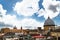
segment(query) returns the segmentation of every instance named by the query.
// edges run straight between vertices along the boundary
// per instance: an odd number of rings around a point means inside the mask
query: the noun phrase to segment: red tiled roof
[[[37,38],[44,38],[46,36],[39,35],[41,34],[37,34],[32,37]]]
[[[35,38],[44,38],[44,36],[32,36]]]

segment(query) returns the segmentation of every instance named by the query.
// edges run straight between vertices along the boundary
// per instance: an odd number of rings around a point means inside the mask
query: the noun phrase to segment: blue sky
[[[53,21],[54,19],[54,21],[56,25],[60,25],[60,0],[0,0],[0,22],[3,23],[4,23],[4,25],[10,24],[8,25],[18,26],[16,27],[19,28],[22,26],[25,28],[35,28],[39,26],[42,27],[43,27],[45,19],[46,20],[49,16]],[[0,27],[2,27],[1,25]],[[2,25],[3,25],[3,24],[2,23]],[[11,26],[9,26],[9,27],[10,27]],[[32,27],[30,27],[30,26],[31,26]]]

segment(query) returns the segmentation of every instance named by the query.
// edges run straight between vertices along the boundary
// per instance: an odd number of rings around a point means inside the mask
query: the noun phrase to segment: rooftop
[[[55,26],[55,24],[53,20],[51,19],[50,18],[49,16],[47,20],[45,20],[44,26]]]

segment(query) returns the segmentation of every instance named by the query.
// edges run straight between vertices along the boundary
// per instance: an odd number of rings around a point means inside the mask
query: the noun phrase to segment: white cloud
[[[21,2],[17,2],[14,8],[13,7],[14,11],[16,11],[18,15],[28,16],[32,16],[34,13],[38,12],[38,13],[39,15],[37,16],[41,17],[39,16],[44,16],[45,19],[47,19],[49,15],[50,18],[54,18],[55,17],[59,14],[60,10],[60,1],[52,0],[43,0],[43,3],[42,4],[45,9],[41,9],[38,11],[39,7],[38,2],[40,1],[38,0],[24,0]]]
[[[57,2],[54,0],[55,1],[49,0],[44,0],[42,4],[44,6],[45,10],[44,9],[40,9],[38,12],[39,7],[38,4],[39,0],[24,0],[21,2],[17,2],[14,8],[14,12],[15,11],[20,15],[27,16],[31,16],[36,12],[40,13],[39,14],[38,16],[44,16],[46,18],[49,16],[52,18],[56,17],[59,13],[60,11],[60,5],[59,7],[60,3],[59,5],[60,2],[58,0]],[[20,28],[22,26],[24,28],[32,28],[33,29],[37,27],[42,27],[44,23],[43,22],[39,22],[34,19],[27,18],[20,20],[19,21],[16,17],[16,15],[5,15],[6,13],[6,9],[5,11],[0,3],[0,12],[1,14],[0,15],[4,16],[1,18],[0,16],[0,21],[4,22],[6,24],[12,24],[14,27],[16,24],[17,28]],[[51,4],[54,8],[52,10]],[[57,10],[54,9],[55,7],[56,9]]]
[[[38,14],[39,18],[40,16],[44,16],[45,19],[47,19],[49,15],[50,18],[54,18],[55,17],[59,14],[60,10],[60,6],[58,5],[60,5],[60,1],[52,0],[43,0],[43,3],[42,4],[45,9],[40,9],[38,12],[39,16]]]
[[[9,24],[15,26],[16,26],[19,30],[21,26],[26,29],[26,28],[31,29],[37,28],[38,27],[42,27],[43,25],[44,24],[37,21],[34,19],[29,18],[25,18],[21,20],[18,20],[16,17],[16,15],[5,15],[7,10],[4,10],[1,4],[0,6],[0,10],[1,8],[0,12],[3,17],[0,18],[0,22],[3,22],[5,24]],[[1,12],[1,10],[2,10],[2,11]]]
[[[1,18],[6,14],[6,10],[4,10],[2,5],[0,3],[0,21],[1,23],[3,19]]]
[[[19,29],[20,29],[22,25],[23,29],[36,29],[38,27],[42,27],[43,29],[43,23],[41,22],[39,22],[34,19],[27,18],[20,20],[18,20],[14,17],[16,16],[12,16],[8,15],[7,16],[3,18],[3,22],[6,24],[9,24],[15,26]]]
[[[13,7],[14,11],[16,11],[18,15],[29,16],[31,16],[38,11],[39,7],[38,4],[39,0],[24,0],[21,2],[17,2],[14,8]]]
[[[35,19],[26,18],[21,20],[17,20],[17,19],[15,19],[14,17],[11,18],[11,16],[8,18],[8,16],[6,17],[6,19],[4,19],[4,23],[6,23],[6,24],[12,24],[13,26],[16,26],[19,29],[21,28],[22,25],[23,29],[36,29],[37,27],[42,27],[43,28],[43,23],[41,22],[36,21]],[[11,19],[10,18],[11,18]]]
[[[21,23],[24,28],[33,29],[38,27],[42,27],[43,29],[43,23],[39,22],[34,19],[33,19],[26,18],[22,20]]]
[[[15,24],[16,20],[16,16],[14,14],[13,16],[9,15],[5,15],[4,17],[3,15],[3,20],[2,21],[7,24]]]
[[[14,24],[15,26],[16,22],[16,15],[6,15],[7,10],[4,10],[2,5],[0,3],[0,22],[4,22],[6,24],[12,24],[13,25]]]
[[[4,10],[2,5],[0,3],[0,15],[4,15],[3,16],[6,14],[6,10]]]

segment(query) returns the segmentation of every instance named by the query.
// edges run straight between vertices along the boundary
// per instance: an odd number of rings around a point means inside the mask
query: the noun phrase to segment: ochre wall
[[[53,26],[45,26],[44,29],[45,31],[49,30],[50,27],[52,30],[55,30],[55,27]]]

